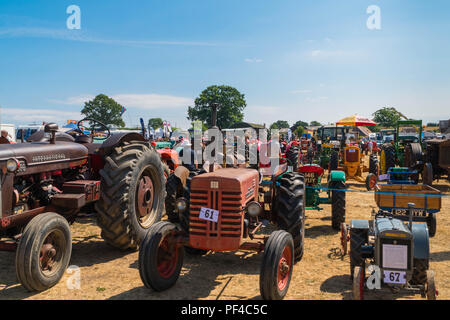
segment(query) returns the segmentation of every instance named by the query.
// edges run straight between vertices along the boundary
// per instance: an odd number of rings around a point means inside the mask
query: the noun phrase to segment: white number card
[[[219,212],[218,210],[202,207],[200,211],[200,213],[199,218],[201,219],[210,221],[218,223]]]

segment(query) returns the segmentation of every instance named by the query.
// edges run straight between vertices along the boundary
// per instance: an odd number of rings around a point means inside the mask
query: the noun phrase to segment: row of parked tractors
[[[56,284],[64,273],[69,263],[72,245],[69,224],[75,221],[79,212],[94,207],[103,239],[112,246],[122,250],[139,248],[139,270],[142,281],[148,287],[160,292],[169,288],[179,279],[185,253],[199,255],[212,251],[252,250],[263,253],[260,275],[260,292],[263,299],[281,299],[286,295],[295,263],[302,259],[304,249],[306,209],[320,210],[320,204],[332,204],[332,228],[341,231],[341,242],[351,241],[351,271],[355,274],[355,266],[359,267],[358,279],[363,278],[364,259],[374,257],[380,260],[380,250],[388,257],[390,251],[406,247],[408,265],[382,266],[393,272],[400,272],[400,285],[410,285],[411,275],[422,278],[416,285],[424,292],[430,291],[432,279],[416,275],[428,269],[429,250],[427,225],[410,221],[409,227],[385,210],[379,213],[387,221],[381,228],[381,222],[352,222],[351,227],[345,226],[345,212],[346,176],[351,176],[357,169],[337,166],[333,168],[334,152],[330,153],[326,185],[322,182],[326,168],[322,156],[330,152],[324,143],[320,148],[310,145],[304,153],[299,142],[289,142],[283,150],[280,161],[273,170],[245,165],[218,166],[214,164],[203,168],[179,165],[175,159],[178,153],[168,146],[159,148],[136,133],[111,134],[106,126],[92,119],[84,119],[78,123],[78,130],[70,134],[61,133],[55,124],[47,124],[44,131],[31,136],[26,143],[0,146],[1,201],[0,250],[16,251],[17,278],[29,291],[42,291]],[[96,132],[102,132],[105,140],[102,144],[92,143]],[[353,150],[351,146],[344,146],[344,154]],[[90,135],[83,134],[86,127],[90,128]],[[389,246],[384,244],[383,237],[388,237]],[[326,190],[327,198],[319,197]],[[423,262],[419,268],[416,258]],[[396,223],[405,226],[401,231]],[[165,212],[167,220],[161,221]]]

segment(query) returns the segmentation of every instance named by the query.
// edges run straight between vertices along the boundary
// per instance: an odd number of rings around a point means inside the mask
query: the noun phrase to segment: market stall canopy
[[[357,127],[362,126],[374,126],[378,125],[374,122],[365,117],[355,114],[355,115],[344,118],[337,122],[336,121],[336,125],[340,125]]]

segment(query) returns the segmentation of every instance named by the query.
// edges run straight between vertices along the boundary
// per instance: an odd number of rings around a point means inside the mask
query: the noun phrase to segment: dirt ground
[[[120,252],[106,245],[100,237],[100,229],[96,226],[95,218],[85,218],[72,225],[73,237],[73,248],[71,264],[79,267],[81,284],[80,289],[68,289],[66,282],[74,275],[67,272],[61,281],[54,287],[42,293],[29,293],[17,283],[14,265],[15,253],[0,252],[0,299],[196,299],[260,299],[259,288],[259,272],[262,254],[243,252],[221,253],[211,253],[202,257],[186,256],[181,276],[175,286],[166,292],[158,293],[144,287],[140,279],[137,264],[138,252]],[[330,205],[323,205],[324,211],[307,211],[305,249],[304,258],[295,265],[292,279],[286,299],[297,300],[330,300],[351,299],[351,283],[349,275],[349,256],[340,256],[340,235],[331,229]],[[445,196],[442,200],[442,209],[437,218],[438,231],[435,237],[430,240],[431,258],[430,268],[435,271],[436,284],[439,292],[438,299],[450,299],[450,215],[450,198]],[[346,199],[347,224],[352,219],[370,219],[371,209],[376,207],[373,193],[364,193],[348,192]],[[388,290],[366,293],[366,299],[423,299],[420,294],[402,291],[394,294]],[[441,181],[434,186],[448,195],[450,191],[450,183]],[[348,181],[349,190],[366,190],[362,184]]]

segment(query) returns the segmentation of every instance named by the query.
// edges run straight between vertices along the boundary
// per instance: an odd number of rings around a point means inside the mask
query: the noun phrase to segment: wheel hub
[[[154,193],[154,189],[152,179],[148,176],[143,176],[140,180],[138,190],[138,213],[140,218],[146,217],[152,210],[153,205]]]

